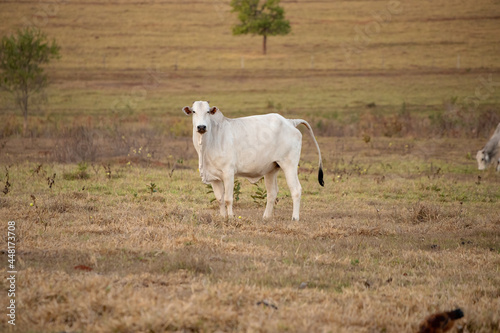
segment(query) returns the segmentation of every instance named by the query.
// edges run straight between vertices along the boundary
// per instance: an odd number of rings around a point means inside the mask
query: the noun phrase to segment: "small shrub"
[[[234,184],[234,188],[233,190],[235,201],[238,202],[240,198],[241,192],[241,182],[238,180],[236,180]]]
[[[47,177],[47,183],[49,187],[49,189],[53,189],[52,188],[55,183],[56,172],[55,174],[54,172],[53,176],[51,176]]]
[[[76,180],[89,179],[91,175],[87,172],[88,166],[89,165],[85,162],[80,162],[79,164],[78,162],[77,170],[73,172],[65,173],[63,175],[63,179],[68,180]]]
[[[54,150],[54,155],[57,161],[62,162],[75,162],[88,161],[92,162],[96,160],[99,154],[99,149],[100,145],[98,140],[101,135],[90,126],[79,126],[79,127],[68,129],[66,135],[59,139]]]
[[[5,168],[6,172],[6,178],[4,188],[2,192],[5,194],[3,195],[7,195],[9,192],[11,185],[9,181],[9,170],[6,166]]]
[[[110,163],[106,164],[108,165],[104,164],[103,165],[103,166],[106,172],[106,177],[109,179],[113,178],[112,177],[112,172]]]
[[[156,192],[158,192],[158,188],[156,184],[152,182],[148,185],[147,186],[148,190],[151,195]]]
[[[257,187],[256,188],[255,194],[251,195],[252,198],[254,202],[255,203],[260,206],[264,205],[266,203],[267,199],[267,193],[266,189],[261,187],[258,182],[253,185]]]

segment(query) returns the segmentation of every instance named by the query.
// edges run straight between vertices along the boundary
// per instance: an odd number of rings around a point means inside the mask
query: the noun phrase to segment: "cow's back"
[[[232,136],[235,140],[235,148],[245,149],[247,147],[252,147],[266,149],[274,148],[275,149],[279,146],[287,145],[288,142],[301,141],[301,132],[293,126],[286,118],[278,114],[273,113],[269,114],[229,119]]]

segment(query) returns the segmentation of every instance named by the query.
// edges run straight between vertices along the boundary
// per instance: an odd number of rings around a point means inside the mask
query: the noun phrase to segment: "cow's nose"
[[[200,133],[205,133],[206,131],[206,125],[198,125],[197,127],[197,131]]]

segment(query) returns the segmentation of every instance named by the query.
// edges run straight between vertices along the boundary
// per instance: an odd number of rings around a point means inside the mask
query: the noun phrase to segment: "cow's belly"
[[[257,165],[251,166],[242,166],[238,167],[235,173],[235,176],[243,177],[247,178],[250,182],[254,183],[261,179],[264,175],[279,167],[274,161],[269,163],[263,164],[256,166]]]

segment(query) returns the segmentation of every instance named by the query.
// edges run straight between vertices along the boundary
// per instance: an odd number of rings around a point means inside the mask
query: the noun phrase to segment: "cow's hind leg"
[[[274,206],[278,192],[277,175],[280,168],[276,168],[264,176],[266,189],[267,193],[267,203],[265,211],[263,217],[264,219],[268,219],[272,218]]]
[[[293,202],[293,207],[292,220],[299,220],[300,207],[301,193],[301,186],[298,177],[297,171],[297,167],[298,163],[296,164],[291,163],[284,165],[280,165],[283,170],[285,174],[286,180],[290,190]]]
[[[226,210],[224,196],[224,185],[222,181],[213,181],[211,183],[216,199],[219,203],[220,209],[220,214],[222,217],[226,217]]]

